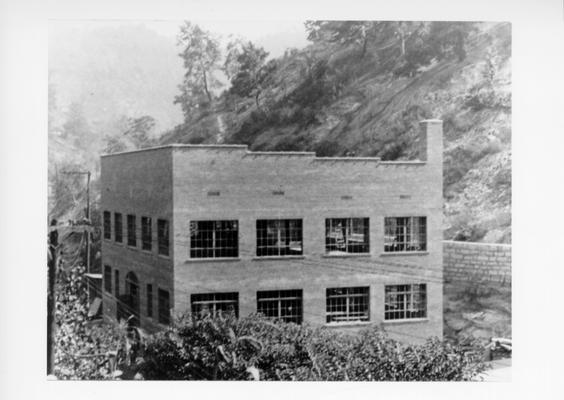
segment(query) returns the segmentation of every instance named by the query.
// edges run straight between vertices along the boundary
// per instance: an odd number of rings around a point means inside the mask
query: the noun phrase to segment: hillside
[[[444,154],[445,238],[463,240],[509,243],[511,238],[511,26],[505,23],[465,23],[472,28],[466,41],[464,57],[432,58],[424,65],[407,72],[398,53],[397,40],[388,41],[371,38],[374,42],[361,52],[357,41],[346,40],[341,43],[329,43],[313,40],[304,49],[287,49],[282,56],[269,59],[273,68],[259,92],[242,96],[226,86],[217,90],[212,102],[183,119],[179,105],[174,104],[184,72],[175,42],[141,25],[92,28],[50,35],[49,64],[49,150],[50,214],[61,216],[81,197],[76,193],[85,187],[80,180],[71,182],[56,171],[66,169],[88,169],[94,172],[93,183],[99,168],[99,154],[108,150],[109,136],[124,149],[170,143],[244,143],[254,150],[310,150],[321,156],[377,156],[387,160],[413,158],[415,153],[419,119],[440,117],[444,122],[445,144]],[[139,132],[135,144],[127,133],[144,116],[152,117],[154,123],[148,130]],[[430,43],[415,42],[410,45],[416,53]],[[68,200],[55,203],[62,192]],[[66,187],[55,191],[57,185]]]
[[[324,156],[378,156],[384,159],[408,159],[414,156],[419,119],[440,117],[444,122],[445,144],[444,157],[445,237],[450,239],[510,243],[511,237],[511,25],[503,23],[476,24],[467,39],[465,57],[434,60],[414,73],[397,75],[400,65],[393,65],[395,54],[369,49],[360,56],[355,44],[331,46],[315,42],[303,50],[290,50],[282,57],[275,60],[276,69],[258,99],[238,96],[227,90],[209,106],[163,136],[160,143],[246,143],[254,150],[308,150]]]

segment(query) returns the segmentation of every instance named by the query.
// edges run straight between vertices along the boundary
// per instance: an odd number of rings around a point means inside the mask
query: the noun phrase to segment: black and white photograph
[[[2,310],[8,317],[3,333],[2,387],[18,369],[22,382],[6,384],[6,399],[14,398],[25,381],[27,363],[40,383],[26,398],[52,398],[58,390],[81,399],[81,385],[94,385],[85,398],[112,392],[104,381],[125,382],[112,396],[152,397],[168,393],[218,397],[256,395],[254,387],[278,397],[296,395],[304,383],[316,384],[298,395],[323,397],[374,396],[383,383],[394,384],[380,395],[413,398],[418,389],[403,382],[472,382],[464,396],[483,396],[492,387],[491,398],[518,394],[517,385],[546,385],[542,397],[556,396],[555,366],[560,358],[559,330],[542,323],[555,318],[562,274],[552,257],[562,238],[562,176],[555,139],[564,127],[549,118],[561,118],[555,95],[563,81],[557,54],[563,39],[564,7],[556,1],[514,7],[501,0],[463,15],[435,4],[394,14],[363,3],[352,15],[343,4],[323,10],[323,4],[257,5],[246,12],[230,2],[190,2],[174,13],[124,7],[107,14],[90,2],[83,12],[41,12],[41,28],[29,31],[38,51],[11,48],[1,76],[8,94],[14,90],[8,76],[37,56],[41,78],[29,78],[13,102],[4,130],[12,132],[16,119],[36,114],[38,130],[18,129],[18,150],[10,151],[14,138],[2,135],[3,182],[6,208],[34,203],[37,210],[7,212],[6,236],[14,243],[3,261]],[[15,160],[38,173],[42,183],[33,192],[15,165]],[[7,42],[25,29],[8,13],[3,29]],[[445,385],[420,391],[420,397],[452,396]],[[41,91],[24,104],[26,89]],[[24,283],[7,283],[17,274]],[[552,32],[552,42],[537,40]],[[536,104],[546,90],[545,106]],[[540,109],[548,119],[532,113]],[[202,390],[204,381],[216,382]]]
[[[273,22],[175,21],[50,21],[49,47],[49,156],[50,308],[48,335],[49,372],[58,379],[248,380],[440,380],[511,379],[511,24],[506,22],[305,20]]]

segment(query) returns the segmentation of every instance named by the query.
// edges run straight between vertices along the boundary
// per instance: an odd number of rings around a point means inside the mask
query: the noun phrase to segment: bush
[[[87,290],[84,266],[79,264],[68,269],[59,271],[57,281],[56,313],[55,317],[57,328],[55,339],[55,346],[54,375],[60,379],[109,379],[113,377],[111,369],[107,362],[106,354],[110,351],[126,353],[126,341],[119,327],[108,325],[89,325],[88,320],[88,312],[86,295]]]
[[[237,320],[233,315],[208,315],[202,318],[183,318],[167,332],[154,337],[145,350],[145,359],[142,369],[145,379],[240,380],[249,379],[249,369],[258,369],[261,380],[354,380],[358,381],[373,380],[412,381],[471,380],[484,369],[484,365],[471,359],[466,349],[437,339],[430,339],[423,345],[404,345],[386,337],[385,333],[375,328],[368,329],[356,336],[350,336],[320,328],[270,321],[255,315]]]

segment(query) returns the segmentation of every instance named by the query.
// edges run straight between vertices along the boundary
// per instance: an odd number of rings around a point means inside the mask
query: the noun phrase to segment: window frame
[[[146,284],[146,314],[148,318],[153,318],[153,285],[151,284]]]
[[[286,289],[284,290],[269,290],[257,291],[256,295],[257,297],[257,313],[260,313],[268,318],[272,318],[277,320],[281,320],[287,323],[293,322],[291,323],[301,324],[303,321],[303,289]],[[286,302],[297,302],[297,314],[283,315],[285,307],[283,303]],[[271,307],[270,310],[276,311],[276,316],[268,315],[260,309],[264,310],[268,303],[275,304],[275,307]]]
[[[384,321],[388,322],[418,320],[428,318],[427,303],[427,283],[411,283],[409,284],[403,284],[385,285],[384,298]],[[402,296],[401,302],[395,299],[394,301],[388,297],[393,295],[397,297]],[[397,309],[391,309],[391,304],[402,305],[403,308]],[[393,313],[399,313],[400,316],[392,318],[389,316]],[[396,288],[396,290],[394,293],[389,293],[388,289],[392,288]],[[419,294],[419,298],[415,299],[415,294]],[[403,287],[409,287],[406,291]],[[404,289],[400,291],[397,288],[401,288]],[[417,287],[417,291],[413,289]],[[419,306],[417,309],[415,305]]]
[[[303,246],[303,219],[289,218],[279,218],[275,219],[256,219],[256,256],[261,258],[274,257],[284,257],[303,256],[304,251]],[[269,239],[268,235],[269,229],[274,229],[276,237],[276,246],[268,244]],[[300,248],[299,252],[291,253],[291,249],[292,243],[299,243]],[[276,254],[267,254],[273,252],[272,251],[277,249]],[[281,254],[287,250],[288,254]],[[282,235],[285,229],[286,236]],[[299,238],[299,240],[292,241],[295,238]],[[282,245],[285,241],[287,245]],[[269,226],[270,223],[275,226]]]
[[[119,274],[120,276],[119,271],[118,269],[114,269],[114,297],[117,299],[120,294],[120,287],[119,283],[120,279]]]
[[[239,258],[239,220],[192,220],[189,226],[190,244],[189,255],[190,259],[214,259]],[[221,246],[221,242],[230,240],[235,244],[231,246]],[[235,226],[230,229],[225,229],[221,230],[223,224],[231,224]],[[206,227],[205,224],[212,224],[211,229]],[[212,243],[210,247],[203,246],[208,243]],[[195,246],[198,242],[201,246]],[[203,235],[199,237],[196,235]],[[229,236],[230,232],[232,236]]]
[[[160,218],[157,221],[157,250],[159,255],[166,256],[168,257],[170,254],[170,224],[168,219]]]
[[[107,265],[104,265],[104,288],[105,292],[111,294],[112,292],[112,270],[111,266]]]
[[[428,252],[427,221],[427,216],[397,216],[395,217],[384,217],[384,253],[389,254],[401,254],[417,252]],[[398,220],[407,220],[403,225]],[[415,235],[413,230],[418,230]],[[403,238],[403,240],[398,240],[398,238]],[[397,231],[402,230],[402,232]]]
[[[152,251],[152,218],[145,216],[141,216],[141,249],[145,251]]]
[[[122,213],[116,212],[114,212],[114,239],[116,243],[123,243],[123,222]]]
[[[233,310],[237,319],[239,315],[239,292],[211,292],[209,293],[194,293],[190,295],[190,304],[192,315],[196,317],[202,316],[203,307],[206,306],[211,311],[212,315],[219,311],[224,312],[226,310],[218,309],[218,305],[223,304],[233,304]],[[222,299],[221,297],[227,297]]]
[[[157,293],[158,301],[158,323],[165,325],[169,325],[171,320],[170,303],[170,295],[169,291],[158,287]]]
[[[326,289],[326,324],[340,324],[363,323],[370,322],[370,286],[356,286],[354,287],[338,287]],[[351,300],[355,298],[363,299],[361,304],[356,304]],[[359,311],[354,311],[354,306],[361,306],[366,309]],[[340,299],[346,299],[344,304],[338,301]],[[344,312],[338,310],[344,306]],[[337,291],[342,291],[345,293],[337,293]],[[359,317],[352,315],[356,313]]]
[[[103,235],[104,239],[111,240],[112,236],[112,223],[111,212],[109,211],[104,211],[103,214],[103,229],[104,233]]]
[[[126,217],[127,223],[127,245],[131,247],[136,247],[137,245],[137,235],[136,228],[137,228],[136,224],[137,220],[136,215],[132,214],[128,214]]]
[[[325,255],[329,256],[350,255],[363,255],[370,254],[370,217],[348,217],[344,218],[325,218]],[[359,234],[354,232],[355,230],[355,223],[360,223],[362,224],[364,240],[361,244],[355,244],[352,237]],[[335,250],[331,250],[331,247],[339,246],[337,237],[331,237],[336,235],[343,235],[344,244],[340,245],[344,247],[345,251]],[[345,225],[345,233],[342,232],[343,228],[338,226],[344,221]],[[331,239],[335,240],[336,244],[329,243]],[[350,251],[358,247],[359,251]]]

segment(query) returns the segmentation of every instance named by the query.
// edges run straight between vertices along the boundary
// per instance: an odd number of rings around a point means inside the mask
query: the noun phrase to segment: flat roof
[[[106,157],[117,156],[135,153],[168,149],[197,150],[195,149],[224,150],[245,150],[245,156],[254,156],[258,157],[265,156],[303,156],[310,157],[316,161],[345,161],[368,162],[380,162],[382,158],[378,157],[316,157],[315,152],[305,151],[249,151],[247,145],[235,144],[170,144],[165,145],[114,153],[102,154],[101,157]]]

